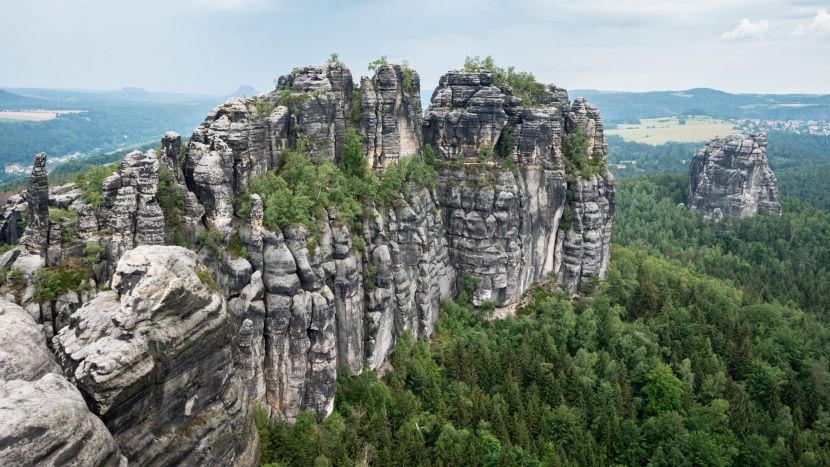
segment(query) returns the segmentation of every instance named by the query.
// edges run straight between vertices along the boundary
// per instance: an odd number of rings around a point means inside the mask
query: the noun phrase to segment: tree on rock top
[[[535,77],[531,72],[518,71],[512,66],[505,68],[497,66],[491,56],[482,59],[478,56],[472,57],[466,56],[464,66],[465,71],[472,72],[483,70],[487,70],[493,73],[493,84],[497,86],[510,86],[516,96],[522,99],[524,105],[531,105],[534,101],[534,97],[540,95],[546,91],[544,84],[537,82]]]

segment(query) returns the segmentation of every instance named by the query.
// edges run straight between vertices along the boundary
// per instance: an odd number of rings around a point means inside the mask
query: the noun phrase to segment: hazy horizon
[[[225,95],[247,84],[264,93],[273,88],[273,81],[296,66],[324,63],[334,51],[352,71],[355,81],[367,74],[366,64],[384,54],[391,63],[406,60],[421,74],[421,89],[433,89],[444,72],[462,67],[465,56],[492,56],[498,64],[534,73],[539,81],[571,89],[636,92],[706,88],[741,94],[830,94],[829,67],[825,57],[830,41],[830,16],[827,2],[812,0],[763,1],[711,0],[664,2],[658,0],[573,2],[522,0],[508,6],[494,0],[443,2],[424,0],[407,9],[389,0],[362,0],[347,2],[316,0],[301,3],[287,0],[183,0],[172,5],[158,0],[135,2],[33,0],[0,4],[0,38],[8,45],[0,50],[0,60],[4,65],[0,89],[21,88],[116,91],[130,86],[153,92]]]

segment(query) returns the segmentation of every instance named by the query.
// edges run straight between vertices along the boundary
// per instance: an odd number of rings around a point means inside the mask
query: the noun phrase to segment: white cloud
[[[797,36],[821,38],[830,36],[830,16],[826,9],[819,9],[812,21],[806,24],[800,24],[790,35]]]
[[[760,20],[754,23],[747,18],[743,18],[734,30],[723,33],[720,37],[723,40],[731,41],[732,40],[751,39],[761,37],[769,28],[769,22],[765,20]]]

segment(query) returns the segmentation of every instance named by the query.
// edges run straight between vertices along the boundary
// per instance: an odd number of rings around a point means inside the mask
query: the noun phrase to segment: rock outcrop
[[[359,92],[360,100],[360,127],[365,137],[365,151],[373,167],[380,168],[397,161],[402,157],[419,154],[421,150],[421,123],[420,78],[417,72],[405,65],[381,65],[372,79],[363,76]],[[357,105],[356,100],[350,105]]]
[[[155,196],[157,192],[161,165],[158,156],[153,149],[145,153],[134,151],[125,156],[119,171],[104,179],[99,224],[101,229],[106,229],[111,235],[111,239],[107,246],[107,256],[111,269],[126,251],[141,245],[156,245],[163,244],[165,239],[164,217]]]
[[[189,249],[167,246],[138,246],[120,260],[112,281],[113,290],[99,293],[97,297],[75,313],[56,338],[56,354],[64,371],[83,393],[93,412],[103,420],[131,465],[256,465],[259,447],[246,385],[235,369],[238,337],[223,296],[214,289],[208,273]]]
[[[490,71],[452,71],[442,77],[424,118],[424,141],[435,149],[436,157],[446,161],[451,167],[442,171],[437,190],[446,225],[452,264],[459,273],[468,272],[480,280],[473,302],[493,301],[498,306],[514,305],[530,284],[554,273],[558,282],[574,292],[591,277],[603,277],[610,257],[609,249],[614,200],[614,179],[604,166],[591,175],[574,160],[579,155],[563,153],[563,144],[570,138],[584,138],[586,148],[582,158],[605,160],[607,151],[601,118],[596,108],[579,98],[570,106],[566,90],[550,85],[530,102],[524,102],[507,87],[495,86]],[[562,228],[563,214],[569,223]]]
[[[34,156],[33,168],[31,173],[27,190],[28,214],[28,223],[20,242],[30,254],[39,254],[45,251],[48,243],[49,224],[48,197],[48,178],[46,170],[46,153],[41,153]]]
[[[742,217],[756,215],[762,210],[780,214],[781,206],[778,201],[777,179],[768,164],[766,157],[767,140],[765,134],[751,135],[736,134],[721,138],[712,138],[694,157],[690,165],[689,180],[689,204],[691,209],[700,210],[717,220],[725,215]]]
[[[0,345],[0,465],[17,466],[55,465],[70,466],[127,466],[127,460],[120,454],[118,446],[102,421],[90,412],[79,390],[62,375],[45,344],[42,334],[34,320],[18,305],[0,298],[0,330],[3,334]]]
[[[63,370],[80,389],[94,413],[101,417],[130,462],[140,465],[182,463],[249,463],[254,444],[249,432],[252,404],[262,403],[274,416],[293,421],[301,410],[313,409],[321,420],[333,410],[337,369],[346,365],[353,373],[382,366],[405,331],[424,339],[432,334],[441,299],[453,297],[467,273],[479,281],[472,300],[477,304],[489,301],[500,307],[515,307],[532,283],[550,277],[573,293],[592,278],[603,277],[608,263],[615,181],[603,166],[607,150],[599,111],[581,98],[571,103],[565,90],[547,85],[524,101],[508,87],[496,85],[490,71],[452,71],[442,77],[425,117],[420,114],[420,76],[406,65],[383,64],[356,88],[348,68],[338,61],[324,66],[299,67],[279,79],[275,91],[251,98],[233,98],[212,110],[192,136],[184,152],[179,134],[165,134],[160,154],[132,152],[104,182],[97,210],[72,185],[52,190],[47,205],[77,213],[33,226],[29,238],[43,238],[42,248],[17,249],[0,258],[1,266],[22,265],[29,283],[39,267],[60,265],[92,272],[88,285],[113,283],[113,289],[90,296],[72,291],[36,304],[32,285],[14,293],[54,344]],[[261,197],[249,191],[255,178],[280,168],[285,151],[304,147],[313,161],[340,163],[345,135],[362,133],[367,166],[382,178],[405,157],[434,152],[435,186],[415,176],[399,183],[399,195],[385,204],[364,198],[360,218],[341,216],[337,205],[315,213],[310,224],[275,228]],[[30,211],[43,204],[39,178],[33,177],[32,193],[7,205],[7,225],[26,202]],[[185,243],[198,252],[159,245]],[[0,235],[14,236],[9,226]]]
[[[0,218],[0,241],[8,245],[12,245],[17,244],[22,235],[24,230],[20,225],[25,216],[28,216],[28,204],[23,195],[18,194],[10,197],[7,201]]]

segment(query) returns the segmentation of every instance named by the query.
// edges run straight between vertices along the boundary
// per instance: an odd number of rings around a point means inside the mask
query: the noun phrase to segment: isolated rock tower
[[[691,209],[700,210],[717,219],[725,215],[745,217],[755,215],[764,210],[780,214],[781,206],[778,201],[777,179],[769,167],[766,155],[767,140],[765,134],[751,135],[734,134],[721,138],[713,138],[695,155],[691,163],[689,175],[690,203]]]

